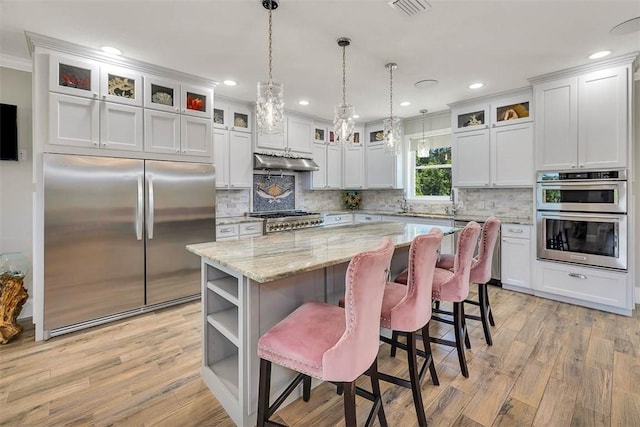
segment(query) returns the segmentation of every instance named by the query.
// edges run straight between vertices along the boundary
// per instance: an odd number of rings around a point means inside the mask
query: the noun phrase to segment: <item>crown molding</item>
[[[473,104],[480,103],[485,103],[489,100],[496,98],[500,98],[508,96],[513,96],[532,95],[532,86],[526,86],[501,92],[484,95],[459,101],[454,102],[447,104],[450,109]]]
[[[86,47],[73,43],[26,31],[25,32],[29,51],[33,58],[36,48],[41,48],[76,56],[81,56],[85,58],[117,66],[139,71],[143,73],[149,73],[184,81],[214,89],[218,85],[217,81],[170,69],[141,61],[119,56],[108,55],[100,50]]]
[[[2,67],[28,72],[32,72],[32,60],[30,59],[22,58],[4,54],[0,53],[0,66]]]
[[[636,71],[638,67],[638,57],[640,52],[634,52],[632,53],[588,64],[546,74],[529,78],[528,80],[534,85],[548,81],[571,77],[588,72],[595,71],[616,66],[631,65],[632,72]]]

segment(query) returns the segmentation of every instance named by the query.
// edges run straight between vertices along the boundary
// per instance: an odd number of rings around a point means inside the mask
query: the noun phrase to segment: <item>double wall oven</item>
[[[537,175],[537,255],[539,259],[558,261],[622,270],[627,270],[627,177],[626,170],[609,170],[605,171],[542,172]]]

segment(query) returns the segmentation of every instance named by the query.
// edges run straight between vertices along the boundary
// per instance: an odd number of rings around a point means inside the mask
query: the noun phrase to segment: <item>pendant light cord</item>
[[[393,66],[389,66],[390,74],[390,119],[393,120]]]
[[[342,74],[343,94],[343,105],[346,105],[346,45],[345,45],[343,46],[342,47]]]
[[[268,15],[268,66],[269,70],[268,75],[268,82],[270,86],[273,80],[272,79],[272,13],[273,5],[272,0],[270,0]]]

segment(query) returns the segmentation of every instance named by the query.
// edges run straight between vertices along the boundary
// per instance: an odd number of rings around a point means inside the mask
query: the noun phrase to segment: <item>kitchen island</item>
[[[360,252],[374,249],[384,237],[391,237],[396,247],[391,266],[392,276],[406,267],[409,245],[415,236],[428,233],[434,226],[393,222],[379,222],[332,228],[315,228],[282,232],[243,240],[205,243],[186,246],[188,250],[201,257],[202,275],[203,361],[202,372],[203,380],[237,425],[254,426],[256,419],[259,361],[257,355],[257,343],[260,336],[303,303],[313,299],[334,304],[344,295],[344,279],[349,260]],[[272,375],[272,397],[277,396],[295,374],[274,364]],[[452,227],[439,227],[446,235],[455,232]],[[299,397],[293,394],[290,399]]]

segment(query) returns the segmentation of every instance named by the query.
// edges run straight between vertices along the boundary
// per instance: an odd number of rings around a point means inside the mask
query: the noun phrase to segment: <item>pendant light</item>
[[[383,121],[383,131],[385,147],[385,151],[391,154],[400,154],[400,149],[401,139],[399,118],[393,116],[393,71],[398,68],[396,63],[389,63],[384,66],[389,71],[390,79],[390,113],[389,117]]]
[[[338,45],[342,48],[342,102],[336,106],[335,110],[334,123],[335,142],[329,144],[342,144],[344,145],[353,143],[354,131],[355,124],[353,117],[353,106],[346,103],[346,47],[350,45],[350,39],[348,38],[342,37],[337,40]]]
[[[268,10],[268,81],[264,82],[258,82],[257,87],[256,118],[258,131],[262,134],[283,134],[284,110],[284,100],[283,85],[273,81],[272,76],[272,11],[278,7],[277,0],[263,0],[261,5]]]
[[[428,109],[422,109],[419,111],[422,115],[422,138],[418,143],[416,149],[419,158],[425,158],[429,157],[430,151],[430,145],[427,141],[425,134],[425,117],[427,112],[428,114]]]

